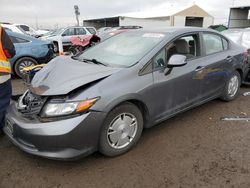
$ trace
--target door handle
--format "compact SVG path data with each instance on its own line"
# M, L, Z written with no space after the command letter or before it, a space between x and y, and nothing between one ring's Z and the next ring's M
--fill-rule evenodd
M225 59L230 62L231 62L233 58L232 56L229 56Z
M203 70L204 69L206 68L203 66L198 66L195 71L198 72Z

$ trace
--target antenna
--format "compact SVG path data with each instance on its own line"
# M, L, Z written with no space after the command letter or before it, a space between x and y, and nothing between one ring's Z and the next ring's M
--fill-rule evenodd
M79 18L80 14L78 5L74 5L75 14L77 23L77 26L79 26Z

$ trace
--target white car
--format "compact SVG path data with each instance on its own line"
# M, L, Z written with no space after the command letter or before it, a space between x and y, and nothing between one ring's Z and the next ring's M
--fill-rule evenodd
M15 26L21 29L27 33L32 36L39 37L49 32L48 30L44 30L38 29L40 30L35 30L35 29L25 24L12 24Z
M50 41L53 42L54 46L54 51L57 52L58 52L58 42L60 39L61 36L62 38L63 47L64 46L70 46L71 44L71 38L77 36L93 35L97 34L97 32L95 28L93 27L86 27L77 26L73 27L68 27L56 30L49 35L44 36L39 39Z
M16 33L23 34L28 34L26 32L12 24L1 24L1 25L5 30L9 30Z
M22 34L27 34L35 37L39 37L49 32L50 31L44 30L36 30L33 28L25 24L1 24L4 28L12 31L13 32L19 33Z
M250 49L250 29L248 28L244 29L229 29L222 32L225 36L229 38L236 43L239 44L248 49Z

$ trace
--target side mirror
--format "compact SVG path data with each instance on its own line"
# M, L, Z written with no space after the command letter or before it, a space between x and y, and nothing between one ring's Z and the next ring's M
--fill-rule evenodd
M63 37L67 35L65 34L60 35Z
M179 67L183 66L187 64L187 60L186 62L187 57L183 55L176 55L178 54L171 56L168 63L167 68L170 68Z

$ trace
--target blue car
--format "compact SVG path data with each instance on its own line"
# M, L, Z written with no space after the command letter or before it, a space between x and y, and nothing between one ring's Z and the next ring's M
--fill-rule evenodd
M23 69L26 67L48 62L52 59L54 54L53 49L53 44L49 42L40 40L26 35L21 34L8 31L7 32L10 37L16 49L16 55L11 59L10 60L12 67L13 73L17 75L19 77L24 78L24 74Z

